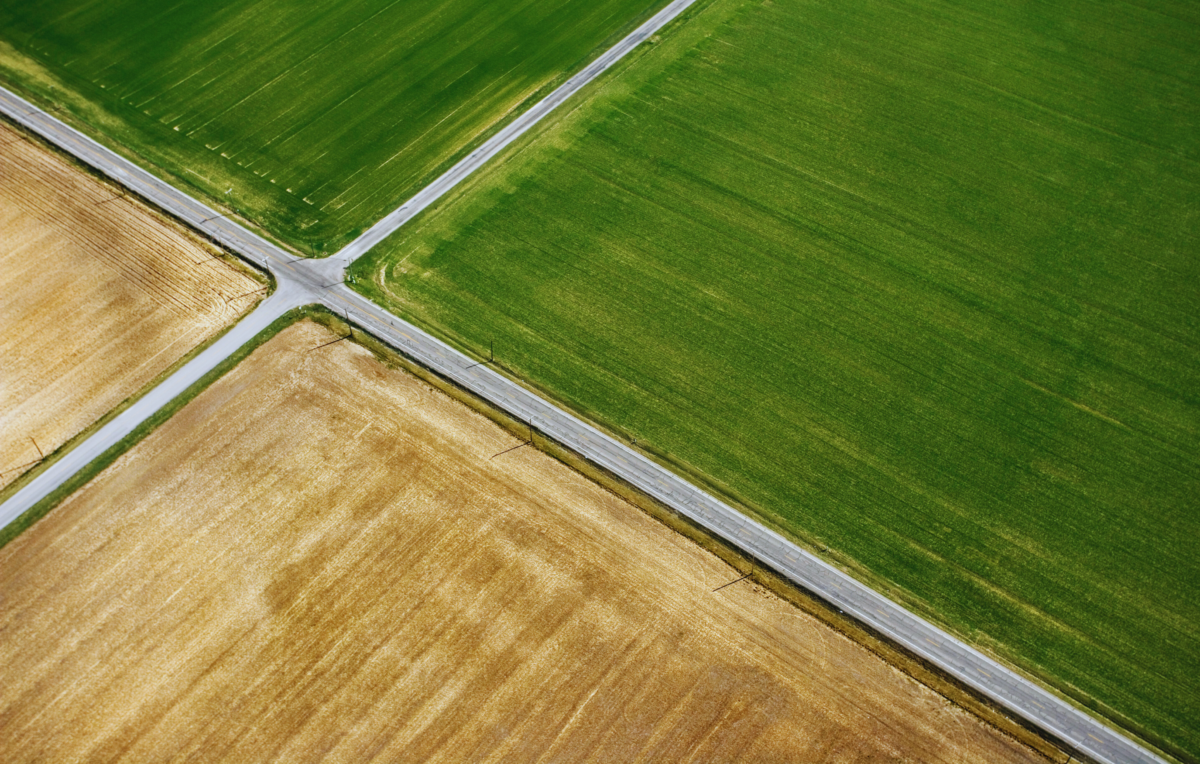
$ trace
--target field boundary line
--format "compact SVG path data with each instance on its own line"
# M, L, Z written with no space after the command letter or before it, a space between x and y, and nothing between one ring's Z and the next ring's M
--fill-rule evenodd
M127 427L131 430L202 377L199 367L213 368L289 309L319 302L428 369L448 379L613 474L838 609L890 639L1084 755L1103 764L1166 764L1163 760L1125 736L906 609L618 441L419 328L390 313L343 285L344 266L451 189L537 122L695 1L676 0L533 108L547 107L527 121L515 120L516 132L502 132L462 161L329 260L304 260L289 254L0 86L0 112L196 229L275 277L277 290L216 343L0 506L0 528L22 514L72 475L121 439L115 436Z
M531 422L538 431L623 480L835 607L945 671L949 675L1089 757L1105 764L1152 764L1164 760L1065 701L822 560L605 433L504 376L387 311L343 285L328 294L323 303L337 314L346 312L352 320L386 344L493 405L519 421Z
M544 98L522 113L508 125L400 206L374 224L358 237L332 256L349 264L363 255L445 194L534 126L564 102L595 79L692 5L697 0L674 0Z

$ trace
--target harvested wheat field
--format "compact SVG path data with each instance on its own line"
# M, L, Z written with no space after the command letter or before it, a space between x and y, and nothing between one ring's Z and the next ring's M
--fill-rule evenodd
M248 294L262 286L249 276L211 256L211 248L141 205L0 123L0 365L0 487L104 415L248 309L261 295Z
M712 592L738 572L537 449L522 448L491 458L518 442L487 419L346 341L311 350L335 338L326 328L304 321L277 336L0 553L0 761L225 761L833 761L1028 762L1038 757L807 615L745 583Z

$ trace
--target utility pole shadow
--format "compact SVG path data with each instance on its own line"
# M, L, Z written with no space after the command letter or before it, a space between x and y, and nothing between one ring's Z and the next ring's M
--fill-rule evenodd
M531 419L527 424L529 429L528 432L528 439L524 442L493 455L489 460L493 459L504 454L514 451L523 447L533 445L534 441Z

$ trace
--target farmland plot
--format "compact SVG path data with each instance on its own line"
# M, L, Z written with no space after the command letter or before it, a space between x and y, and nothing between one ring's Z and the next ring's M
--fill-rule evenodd
M511 151L506 161L400 232L356 267L364 292L476 355L490 345L507 371L669 461L922 613L1182 757L1200 753L1200 342L1200 22L1194 5L1165 2L1105 7L1084 3L747 2L718 0L592 91L591 102Z
M533 448L507 452L515 440L489 420L402 372L387 369L363 348L337 339L323 327L304 321L284 330L0 553L0 758L7 762L104 760L451 761L848 761L1033 762L1041 759L814 619L745 583L714 591L739 573L585 478Z
M0 301L0 488L141 389L249 309L260 298L264 284L216 257L209 246L145 207L0 124Z
M0 78L52 103L116 149L154 166L174 183L204 194L308 253L332 252L420 188L477 140L513 116L521 104L582 66L608 38L655 10L660 0L540 0L518 3L457 0L361 0L299 3L251 0L193 0L156 6L139 0L52 0L36 3L0 1Z

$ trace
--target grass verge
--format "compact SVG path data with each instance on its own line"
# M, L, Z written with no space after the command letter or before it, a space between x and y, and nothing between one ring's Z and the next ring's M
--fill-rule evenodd
M1194 140L1200 94L1194 66L1196 14L1170 2L1098 17L1086 3L979 10L933 2L768 4L718 0L666 31L662 42L592 88L577 103L354 266L355 289L476 357L492 340L508 374L703 483L901 603L1179 759L1200 752L1200 612L1196 604L1200 422L1195 215L1200 188Z
M270 232L307 256L333 253L556 84L563 81L622 31L659 8L662 0L561 0L513 5L461 0L444 3L392 3L375 0L297 4L224 0L216 5L192 0L153 12L133 0L97 5L76 0L55 0L47 5L0 7L0 78L42 105L57 107L56 115L109 143L111 147L261 231Z
M291 311L277 319L259 334L177 397L146 420L133 431L0 531L0 547L4 546L37 522L74 491L88 482L194 398L209 385L235 366L257 348L291 324L304 318L326 313L322 307L306 307ZM48 464L56 456L60 456L72 446L86 439L83 434L46 459ZM92 431L118 414L120 410L114 410L106 419L93 426Z

